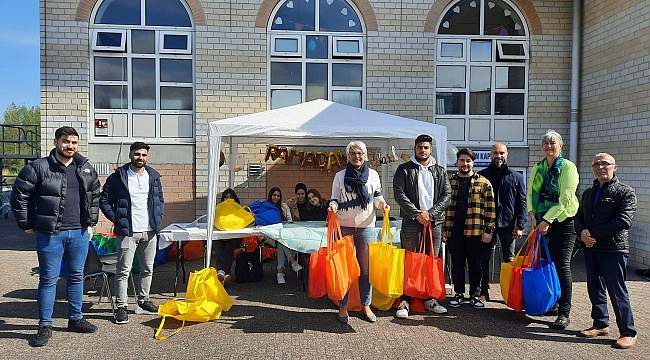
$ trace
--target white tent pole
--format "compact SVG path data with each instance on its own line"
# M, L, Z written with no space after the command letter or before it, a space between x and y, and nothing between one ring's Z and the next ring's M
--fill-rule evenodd
M207 239L205 259L205 266L206 268L210 267L210 261L211 257L213 228L217 194L219 177L219 165L221 142L221 137L213 138L213 127L209 125L208 149L208 177L207 182L208 186L207 207Z
M234 179L235 173L234 169L236 166L236 154L238 153L236 147L234 147L233 143L233 139L234 138L230 137L228 138L229 142L229 152L230 150L229 158L229 162L228 166L229 170L228 187L232 189L234 189Z
M381 170L381 180L382 192L383 196L387 204L389 199L388 195L389 191L388 185L389 186L388 180L389 176L389 172L388 164L380 164ZM388 158L389 150L389 140L384 141L386 142L382 142L381 153L382 157ZM383 215L383 209L382 212Z

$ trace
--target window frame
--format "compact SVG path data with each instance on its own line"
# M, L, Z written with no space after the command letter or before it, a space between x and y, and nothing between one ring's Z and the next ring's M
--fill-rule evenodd
M103 29L95 29L92 31L91 44L92 44L91 49L94 51L123 52L126 52L126 45L127 29ZM103 46L97 45L97 41L100 33L113 33L117 34L117 33L121 34L121 43L119 47L113 46Z
M271 52L271 56L290 57L302 57L303 51L301 37L298 35L289 34L285 35L277 34L271 34L271 47L270 45ZM285 52L276 50L276 39L293 39L297 40L298 44L296 52Z
M359 36L353 37L355 36L332 36L331 47L332 45L332 57L343 58L363 58L366 51L364 45L363 37ZM359 46L359 50L357 53L339 52L337 45L338 41L357 41Z
M112 144L127 141L143 141L153 144L192 144L196 143L197 130L196 125L196 78L197 74L194 36L196 32L193 16L185 0L179 0L187 12L192 22L192 27L164 26L145 26L144 9L144 0L142 1L141 25L126 25L94 24L95 16L102 2L98 1L92 13L89 27L93 34L97 32L120 32L124 33L122 40L126 42L125 49L121 52L91 49L89 53L90 71L90 115L93 119L108 118L110 131L112 121L121 121L122 117L126 118L126 136L116 135L103 136L97 135L95 129L91 130L89 141L95 144L105 143ZM155 73L155 110L133 109L133 59L154 59ZM123 57L127 59L127 77L125 82L119 82L95 81L94 76L95 56L104 57ZM127 107L119 109L103 109L95 108L95 85L126 85L128 89L127 94ZM191 60L192 74L192 79L191 83L161 82L161 59L182 59ZM161 87L192 87L192 110L161 110ZM191 116L191 124L189 128L184 130L191 130L192 137L162 137L161 124L165 115ZM141 30L154 31L154 54L133 53L131 40L132 32ZM153 115L155 119L154 137L133 137L134 124L134 115ZM164 38L163 34L182 35L188 35L188 48L180 51L167 50L162 52ZM90 38L95 40L95 34Z
M436 42L436 53L433 66L434 91L432 123L445 122L452 120L463 121L463 140L449 139L453 142L467 146L481 147L499 141L511 146L524 146L528 144L528 134L527 130L528 120L530 61L529 57L530 35L528 25L520 10L512 1L504 0L518 15L526 32L525 36L484 35L484 14L483 7L487 5L488 0L476 0L481 7L480 35L466 35L438 34L442 19L447 12L457 5L458 1L450 2L442 12L437 24L434 38ZM491 67L490 90L490 114L471 114L470 111L472 90L470 91L471 67ZM442 88L437 86L437 70L440 65L465 66L466 83L464 88ZM438 92L465 92L465 110L463 115L455 114L437 114L438 108L437 96ZM496 88L496 70L500 67L524 67L524 89L512 89ZM504 115L496 114L496 93L524 94L524 110L522 115ZM495 134L497 122L504 121L518 121L523 120L522 141L508 141L495 139ZM473 41L491 41L491 61L471 61L471 46ZM470 140L470 129L473 121L490 119L490 133L487 140ZM462 59L440 57L442 42L464 42L464 55ZM526 53L526 58L500 57L498 43L508 43L523 44Z
M519 41L509 40L497 40L496 43L500 59L505 60L529 60L528 41L523 40ZM502 45L522 45L524 55L504 55Z

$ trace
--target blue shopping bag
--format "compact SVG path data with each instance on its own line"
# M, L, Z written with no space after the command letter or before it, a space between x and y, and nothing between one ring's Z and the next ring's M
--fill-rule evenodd
M274 205L271 202L262 200L263 201L258 200L249 205L249 208L254 215L255 219L255 225L267 225L280 223L282 221L279 209Z
M558 275L554 264L550 258L548 247L545 236L540 238L538 234L533 247L532 266L524 270L522 275L524 304L525 312L530 315L540 315L545 313L550 310L559 299L561 294ZM545 257L542 257L542 250L544 251Z

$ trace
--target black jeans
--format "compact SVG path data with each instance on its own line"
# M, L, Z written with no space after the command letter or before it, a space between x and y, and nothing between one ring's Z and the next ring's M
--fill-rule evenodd
M561 296L558 302L559 307L558 314L568 317L571 309L572 285L571 259L576 239L576 235L574 227L574 218L571 217L561 222L554 221L546 235L551 259L554 263L558 274L561 291Z
M500 240L503 259L504 262L510 262L514 260L515 254L515 241L512 236L512 233L514 229L514 225L507 227L500 227L496 228L490 245L483 254L481 259L482 265L481 290L481 295L487 295L489 287L490 289L489 282L490 264L492 253L492 249L496 241L496 236L498 236ZM498 261L498 257L495 257L495 261Z
M241 246L243 239L241 238L234 238L236 239L218 240L213 241L213 248L215 252L215 259L217 266L217 270L223 270L227 274L231 274L232 264L234 260L234 252L237 247Z
M462 232L458 233L452 231L451 237L447 242L451 256L452 266L452 280L455 293L461 294L465 294L465 264L467 263L469 270L469 283L470 287L469 292L470 297L478 297L480 293L481 274L482 270L481 259L486 250L491 248L490 243L482 243L481 236L465 237Z
M423 225L418 222L417 220L403 219L400 234L401 248L413 252L418 252L420 247L421 236L423 229ZM434 252L436 257L439 257L441 245L441 230L442 226L440 225L432 227ZM425 238L424 248L426 254L430 254L431 252L429 240ZM410 296L402 295L399 301L405 301L410 302Z

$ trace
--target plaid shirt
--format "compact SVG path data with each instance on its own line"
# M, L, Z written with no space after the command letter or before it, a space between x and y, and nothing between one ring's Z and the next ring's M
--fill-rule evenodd
M472 177L468 197L468 207L464 230L464 235L468 237L473 236L479 236L485 233L492 234L495 228L496 214L496 206L492 187L488 179L476 173ZM459 186L458 173L451 176L450 181L452 192L452 199L450 205L446 211L446 218L444 226L448 238L451 237L451 230L454 224L456 201Z

